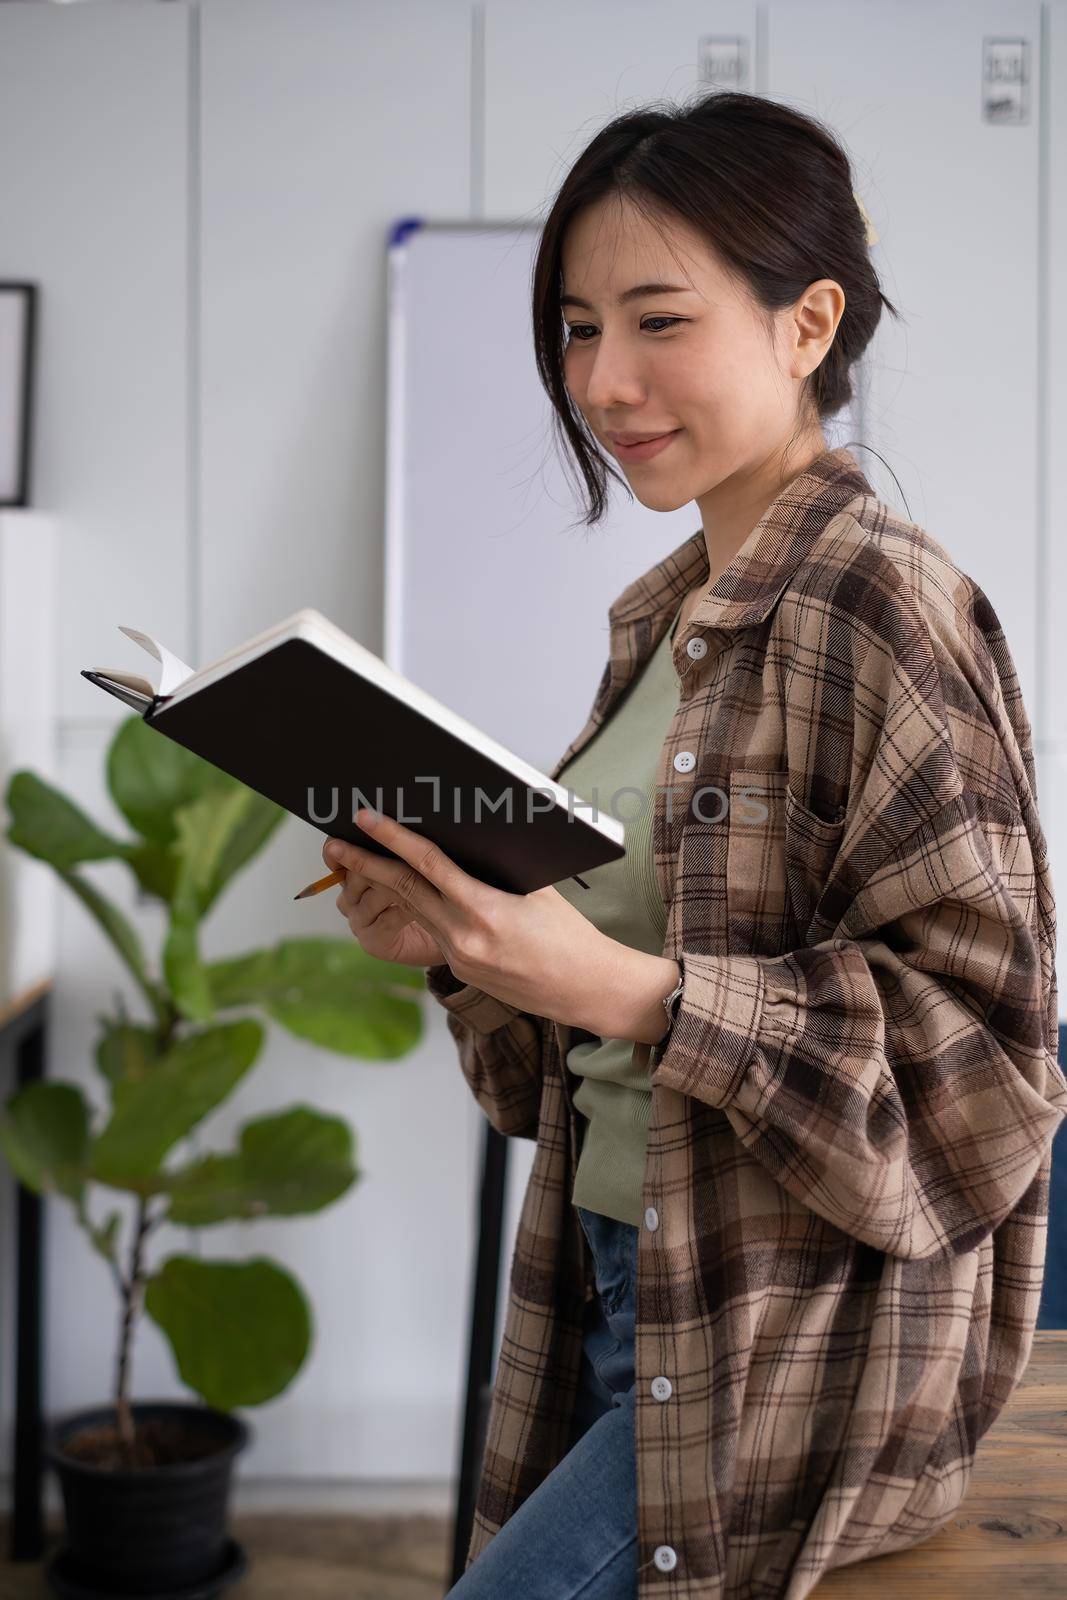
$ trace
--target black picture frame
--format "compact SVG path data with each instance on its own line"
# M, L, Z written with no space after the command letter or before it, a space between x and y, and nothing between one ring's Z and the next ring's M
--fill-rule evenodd
M37 285L26 282L0 281L0 508L28 507L30 503L31 445L38 310Z

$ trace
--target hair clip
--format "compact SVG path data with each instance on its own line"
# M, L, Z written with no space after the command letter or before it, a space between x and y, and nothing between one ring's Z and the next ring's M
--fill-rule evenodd
M865 225L866 233L866 239L868 246L878 243L878 236L872 221L862 200L857 193L853 190L855 200Z

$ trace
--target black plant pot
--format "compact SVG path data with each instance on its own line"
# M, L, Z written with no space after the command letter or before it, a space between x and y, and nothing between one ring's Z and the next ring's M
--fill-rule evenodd
M207 1597L218 1593L244 1570L244 1550L227 1537L226 1525L234 1457L250 1442L251 1428L237 1416L194 1403L144 1402L131 1405L135 1426L150 1420L182 1422L216 1440L219 1447L195 1459L148 1467L113 1469L66 1455L63 1448L85 1429L116 1421L114 1405L72 1413L50 1424L43 1454L59 1477L65 1508L67 1543L48 1571L54 1589L63 1596Z

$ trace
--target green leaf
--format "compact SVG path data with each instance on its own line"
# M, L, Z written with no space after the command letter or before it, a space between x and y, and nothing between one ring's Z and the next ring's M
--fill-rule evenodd
M141 891L168 904L172 900L181 864L181 856L176 849L149 841L138 844L129 851L127 861L135 875Z
M11 843L50 865L96 919L144 993L157 1015L162 1002L148 973L137 935L123 914L90 883L71 869L79 862L117 858L128 861L138 847L113 837L100 829L68 799L30 771L22 770L12 776L5 797L12 820L6 834Z
M160 1011L161 999L145 965L145 960L137 934L122 912L102 895L94 886L72 871L57 868L59 875L95 918L135 979L156 1013Z
M356 940L307 937L281 941L278 945L210 964L206 969L213 999L218 1008L255 1004L295 1035L342 1054L375 1060L402 1057L421 1040L424 1025L421 1005L403 995L403 990L425 990L423 969L385 962L368 955Z
M99 1069L112 1086L140 1080L148 1075L166 1054L155 1029L144 1025L124 1023L117 1024L104 1015L98 1019L104 1030L95 1050L95 1058Z
M4 799L12 819L6 835L12 844L63 872L83 861L126 858L131 846L102 830L65 796L31 771L23 769L12 774Z
M201 894L202 915L209 909L222 889L241 868L260 851L270 837L289 815L284 808L253 790L247 789L248 800L244 812L237 818L228 838L219 852L214 876Z
M287 815L284 809L243 785L229 791L218 787L176 814L179 844L164 846L149 842L130 850L128 859L142 889L169 904L174 900L185 857L185 836L191 831L196 849L209 842L213 850L210 862L190 863L196 883L199 914L202 919L230 879L256 854ZM183 827L182 816L191 811L193 825Z
M273 1262L260 1256L243 1263L211 1262L180 1255L169 1258L147 1284L144 1307L170 1341L182 1380L210 1405L225 1410L262 1403L283 1392L304 1363L311 1341L311 1312L297 1279Z
M310 1107L300 1106L247 1123L241 1131L238 1153L209 1156L170 1176L166 1188L172 1199L166 1219L175 1224L201 1226L229 1219L249 1219L263 1215L295 1215L319 1211L346 1191L358 1175L353 1162L353 1130L340 1118L321 1114Z
M194 865L187 857L183 858L170 908L170 920L162 957L163 970L174 1006L181 1015L196 1022L211 1021L216 1011L209 978L199 954L199 932L200 910Z
M143 838L166 848L178 839L177 812L214 789L235 787L236 781L145 722L141 715L133 715L120 724L107 753L106 767L109 789L117 807Z
M239 830L256 797L254 791L241 784L226 790L213 790L201 798L182 807L176 815L180 849L192 868L197 890L205 895L217 877L220 861L230 841Z
M114 1108L110 1119L91 1147L92 1176L110 1185L148 1195L159 1188L160 1164L169 1149L229 1095L254 1061L262 1044L263 1030L260 1023L247 1019L179 1039L146 1077L113 1084Z
M241 785L225 791L215 790L181 808L177 814L180 862L171 905L170 923L163 956L163 966L177 1009L185 1016L200 1022L212 1020L214 1009L210 983L199 954L199 924L208 895L217 880L221 860L229 842L251 808L255 792Z
M10 1097L0 1117L0 1144L17 1178L27 1187L40 1194L57 1192L79 1202L87 1174L89 1142L89 1110L79 1086L58 1080L30 1082Z
M199 952L199 899L192 864L183 858L170 906L170 918L162 955L162 965L173 1003L179 1014L193 1021L204 1022L212 1020L215 1009L208 976Z
M167 737L138 715L121 724L107 756L108 783L115 803L146 841L130 861L144 889L170 902L175 890L179 867L178 847L182 834L181 813L212 797L223 809L215 823L226 823L213 843L214 861L211 871L199 876L201 916L205 913L234 874L259 851L273 832L287 817L285 809Z

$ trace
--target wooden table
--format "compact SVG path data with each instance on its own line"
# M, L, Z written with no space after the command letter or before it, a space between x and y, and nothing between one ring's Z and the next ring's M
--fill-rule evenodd
M812 1600L992 1600L1037 1600L1067 1596L1067 1330L1037 1330L1030 1361L1019 1385L987 1434L979 1441L972 1477L962 1504L943 1528L919 1545L830 1572L812 1591Z

